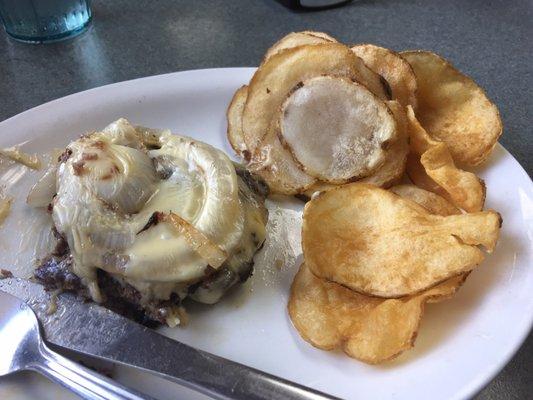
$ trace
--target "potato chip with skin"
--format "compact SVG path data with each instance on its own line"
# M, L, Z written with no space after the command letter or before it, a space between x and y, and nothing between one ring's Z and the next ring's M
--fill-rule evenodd
M247 96L247 85L244 85L237 90L234 95L226 112L227 120L227 137L231 146L237 155L246 161L250 161L251 154L248 150L244 141L242 127L242 115Z
M292 158L292 156L281 144L276 136L269 136L264 139L260 148L254 155L249 152L243 139L242 128L242 112L247 93L247 86L242 86L235 94L227 111L227 136L230 144L239 157L241 157L247 164L247 168L251 171L262 177L268 185L272 193L289 195L293 195L305 190L314 183L315 179L309 176L299 168Z
M397 129L397 138L390 146L387 151L387 155L384 164L374 173L357 181L363 183L369 183L381 187L386 188L400 181L405 171L407 158L409 151L409 136L407 128L407 123L405 109L396 101L388 101L386 104L392 112L396 121Z
M276 54L283 50L305 45L311 45L325 43L337 42L337 40L327 34L322 32L306 31L302 31L300 32L292 32L286 35L268 49L264 57L263 63L275 54Z
M418 295L399 299L383 299L362 295L336 283L316 277L303 263L292 283L288 306L289 316L302 338L317 348L328 350L340 348L349 356L369 364L377 364L393 359L404 351L413 347L419 327L425 303L452 296L464 280L463 276L453 278Z
M481 88L470 78L460 72L446 60L430 51L403 51L399 54L412 66L417 78L417 117L422 125L432 137L446 143L455 162L462 166L473 166L478 165L485 161L491 152L502 132L502 122L497 108L487 97Z
M293 158L291 153L282 144L275 130L273 130L262 140L261 144L253 155L250 164L248 165L249 169L263 178L268 185L271 193L290 195L298 194L306 190L317 180L304 172Z
M405 171L407 156L409 152L409 136L407 130L405 110L397 101L388 101L386 104L392 112L396 121L397 127L397 137L387 150L384 164L376 171L368 176L358 180L358 182L369 183L381 187L386 188L400 181ZM314 193L330 189L336 187L336 185L320 181L317 181L308 189L302 193L305 200L309 200Z
M417 83L415 74L410 64L397 53L391 50L371 44L360 44L352 47L352 51L363 60L368 67L383 77L388 83L392 92L392 98L398 101L404 106L411 105L416 109L416 101Z
M336 282L361 293L379 297L394 298L416 294L450 278L471 270L484 260L484 252L477 247L482 245L489 253L493 250L499 235L501 220L500 215L493 211L488 211L444 217L430 214L421 206L375 186L361 183L353 183L323 192L306 204L303 217L302 246L306 264L315 275Z
M276 53L257 69L249 85L248 95L243 114L243 124L244 140L249 150L253 152L261 141L267 134L271 123L278 115L282 103L290 92L302 81L316 76L327 75L346 77L353 79L363 84L370 90L381 98L387 99L387 95L380 77L372 71L347 47L338 43L325 43L323 44L299 46Z
M412 151L407 164L407 172L412 181L419 186L425 189L436 192L467 212L476 212L482 209L485 201L486 189L483 181L474 174L456 167L447 145L443 142L432 139L417 120L412 108L407 106L407 117L411 141L410 144Z
M302 82L287 98L282 104L279 123L279 137L307 173L326 182L339 183L350 181L363 176L367 176L382 165L385 160L386 150L397 137L396 121L389 107L364 86L347 78L324 76L319 76Z

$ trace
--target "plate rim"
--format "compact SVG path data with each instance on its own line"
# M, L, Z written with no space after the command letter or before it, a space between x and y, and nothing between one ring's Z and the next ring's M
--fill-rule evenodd
M36 112L41 112L50 107L59 107L66 102L89 95L92 96L97 93L106 90L114 89L131 85L142 81L145 84L151 81L170 79L180 75L199 75L217 73L217 74L231 72L236 73L241 72L246 75L252 73L257 69L254 67L225 67L223 68L203 68L179 71L136 78L134 79L116 82L91 88L51 100L16 114L0 122L0 129L7 125L16 124L21 118L25 118ZM531 298L529 306L530 313L524 316L522 328L517 336L517 338L508 348L505 352L500 352L501 356L499 362L490 365L468 384L459 389L456 393L455 399L466 399L476 395L492 382L497 375L505 368L516 354L527 338L533 330L533 298ZM531 177L525 169L515 157L499 142L497 142L497 147L505 152L518 166L521 173L525 176L529 186L529 190L533 193L533 181Z

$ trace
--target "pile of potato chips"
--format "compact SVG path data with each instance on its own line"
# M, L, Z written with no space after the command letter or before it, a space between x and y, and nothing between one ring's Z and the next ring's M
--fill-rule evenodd
M480 247L490 253L496 246L502 219L496 211L483 211L486 189L483 181L464 168L478 165L486 160L502 132L502 125L497 108L475 83L438 55L424 51L396 52L370 44L347 47L325 33L306 31L288 34L270 48L249 84L236 92L228 110L228 139L249 170L263 177L273 193L302 196L308 199L303 216L302 241L304 261L293 282L289 304L290 317L303 338L315 346L327 350L341 348L350 356L369 363L379 363L393 358L413 345L425 304L450 298L485 256Z

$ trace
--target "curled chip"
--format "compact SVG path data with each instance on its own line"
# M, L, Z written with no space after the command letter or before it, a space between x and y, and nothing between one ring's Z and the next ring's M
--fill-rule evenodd
M434 193L420 188L414 185L406 184L394 186L389 190L393 192L424 207L429 213L443 216L456 215L461 214L460 210L452 204L442 197ZM433 303L442 301L452 297L456 290L464 283L470 272L466 272L451 279L449 279L445 282L450 289L450 291L439 296L433 296L427 300L428 302Z
M414 183L421 187L439 194L447 199L457 206L468 212L480 211L483 207L485 199L485 186L483 181L474 174L456 167L446 144L432 139L416 119L413 109L408 105L407 110L407 118L410 132L412 153L407 168L408 175Z
M249 161L251 156L247 148L243 138L242 123L242 114L247 96L247 86L245 85L237 90L234 95L226 113L227 119L227 137L231 146L238 156L247 161Z
M391 50L371 44L360 44L352 47L352 51L363 60L368 67L385 78L391 88L392 98L398 101L404 106L411 105L416 109L416 100L417 84L416 77L410 64L397 53Z
M457 70L447 61L434 53L423 51L409 51L400 53L413 68L417 78L418 92L417 116L421 124L429 133L433 137L447 144L454 160L461 165L478 165L486 159L495 145L502 132L502 123L496 106L488 99L483 91L474 81Z
M371 364L377 364L394 358L404 351L413 347L424 309L425 303L437 299L442 299L452 296L464 281L464 276L455 277L416 296L399 299L383 299L362 295L338 284L316 277L303 263L292 284L288 307L290 318L303 339L316 347L326 350L341 348L349 356Z
M243 124L244 140L249 151L254 151L267 133L272 121L276 119L281 105L293 88L303 81L317 76L328 75L347 77L358 81L366 86L377 95L385 99L387 95L380 77L372 71L347 47L338 43L326 43L322 44L299 46L275 54L263 63L255 73L249 85L247 98L243 115Z
M300 32L292 32L286 35L267 50L263 62L267 60L273 55L283 50L293 48L298 46L319 44L324 43L337 42L337 40L327 34L322 32L306 31Z
M308 174L327 182L341 183L361 177L367 176L384 163L387 149L397 136L397 129L394 116L386 104L362 85L345 78L338 78L322 75L300 83L284 102L281 109L279 127L280 136L297 160Z
M315 275L341 284L361 293L388 298L392 298L416 294L449 278L471 270L485 258L478 246L482 246L491 253L498 239L501 220L499 213L489 211L443 217L430 214L421 206L375 186L361 183L354 183L323 192L306 204L303 217L302 244L306 264Z

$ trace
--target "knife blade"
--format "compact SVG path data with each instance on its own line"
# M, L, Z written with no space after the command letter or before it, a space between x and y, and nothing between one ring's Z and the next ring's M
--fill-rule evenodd
M94 303L80 301L74 294L64 293L57 297L57 310L48 316L49 295L40 284L18 278L0 279L0 289L24 300L33 309L41 323L46 340L55 345L86 355L139 369L168 379L217 399L259 400L265 399L310 400L336 399L331 396L255 369L194 348L166 337Z

